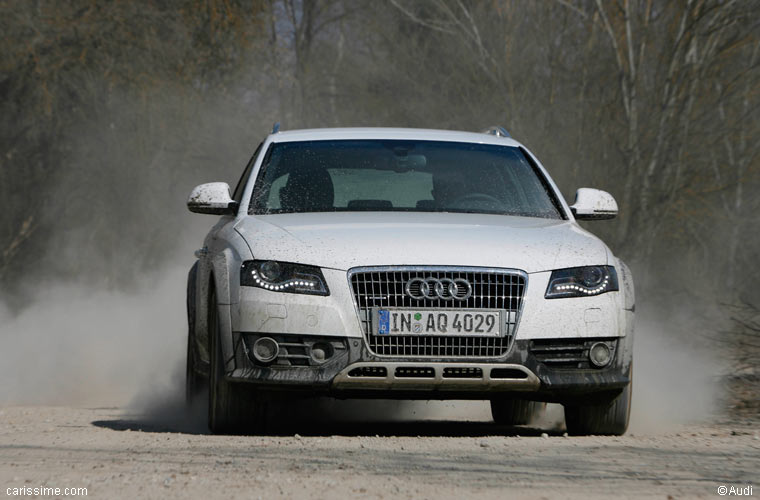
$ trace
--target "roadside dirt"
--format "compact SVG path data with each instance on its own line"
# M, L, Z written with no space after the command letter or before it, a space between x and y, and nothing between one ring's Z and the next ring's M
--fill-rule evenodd
M0 407L0 485L2 489L27 486L86 487L90 498L351 498L360 497L373 498L717 498L719 485L753 486L753 495L760 495L760 429L757 422L686 426L658 435L629 434L623 437L566 437L559 431L517 427L499 427L489 422L443 421L318 422L305 415L289 428L266 436L216 436L205 434L201 418L180 413L163 419L113 408Z

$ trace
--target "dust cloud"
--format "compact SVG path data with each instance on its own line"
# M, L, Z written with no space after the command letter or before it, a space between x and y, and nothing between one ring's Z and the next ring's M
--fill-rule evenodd
M706 328L706 323L697 319L698 313L680 308L660 309L639 311L636 321L634 348L634 370L630 432L645 434L665 432L683 424L705 421L718 416L720 380L725 364L718 348L707 349L715 342L705 342L704 333L710 330L716 331L716 327Z
M177 383L173 373L185 354L186 328L183 313L185 302L184 289L187 269L176 267L159 276L142 276L133 292L92 289L79 284L61 284L42 286L32 295L31 304L14 315L5 305L0 312L0 342L3 347L0 353L0 404L91 405L125 405L138 396L148 392L165 395L175 392Z

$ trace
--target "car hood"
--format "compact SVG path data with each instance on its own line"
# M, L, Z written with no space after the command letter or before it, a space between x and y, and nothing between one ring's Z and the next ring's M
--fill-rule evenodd
M494 215L444 213L364 212L338 212L247 216L237 222L235 228L246 240L255 259L295 262L342 270L360 266L395 265L439 265L496 267L520 269L529 273L585 265L602 265L608 262L608 248L596 237L571 221Z

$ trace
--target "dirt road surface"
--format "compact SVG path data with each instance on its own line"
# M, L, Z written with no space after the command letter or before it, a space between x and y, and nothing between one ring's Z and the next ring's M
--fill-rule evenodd
M161 422L152 417L113 408L9 407L0 408L0 485L2 489L22 487L86 487L90 498L398 498L717 498L719 485L753 486L753 494L760 496L760 440L756 425L743 424L684 427L665 434L616 437L566 437L560 431L546 432L540 429L496 426L492 423L440 421L309 423L308 418L286 431L264 436L216 436L203 433L203 426L180 415Z

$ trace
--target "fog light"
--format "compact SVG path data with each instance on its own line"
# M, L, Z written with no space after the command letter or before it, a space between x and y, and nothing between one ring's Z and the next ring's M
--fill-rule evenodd
M279 353L279 345L275 340L269 337L261 337L254 342L252 350L253 350L253 355L256 360L262 363L269 363L275 360Z
M610 363L611 359L611 352L609 347L606 343L602 342L597 342L590 347L589 353L589 357L592 364L597 367L602 367L606 366Z
M312 345L311 350L311 355L314 361L318 363L322 363L329 359L333 355L334 351L332 345L323 342L319 342Z

